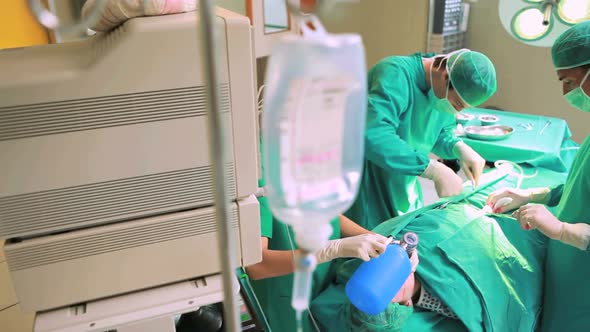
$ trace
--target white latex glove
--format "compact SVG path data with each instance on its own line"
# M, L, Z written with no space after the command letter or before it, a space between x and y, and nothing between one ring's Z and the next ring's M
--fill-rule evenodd
M472 181L476 188L479 184L479 180L483 172L485 165L485 160L481 156L465 143L460 140L454 147L454 151L455 155L459 158L461 162L461 166L468 179Z
M581 250L588 250L590 243L590 225L585 223L577 223L573 224L567 223L562 224L564 227L560 241L565 243L576 247Z
M499 200L506 197L512 199L511 203L493 210L494 213L505 213L503 212L514 210L529 203L546 203L549 201L550 193L550 188L534 188L523 190L524 189L508 188L503 188L498 190L497 190L490 194L486 202L487 205L493 208Z
M519 222L522 228L527 230L532 229L538 229L549 238L560 241L578 248L582 250L587 250L590 242L590 225L583 223L570 224L559 221L544 205L534 204L530 204L522 207L512 214Z
M519 222L522 228L526 230L534 229L538 229L548 237L557 240L561 239L563 228L563 223L556 218L544 205L536 204L529 204L521 207L512 214Z
M134 17L145 16L154 16L186 12L192 11L196 10L197 0L87 0L82 9L82 16L86 17L92 13L95 7L95 3L99 1L105 1L107 2L100 16L100 19L90 28L95 31L107 31L114 28L129 19Z
M317 263L319 264L338 258L350 257L351 258L359 258L365 261L377 257L385 251L387 246L393 240L378 234L370 233L339 239L329 241L327 246L317 252L316 253Z
M434 181L436 190L439 197L447 197L456 195L462 192L463 188L463 181L455 172L445 165L435 160L430 160L429 165L421 176Z

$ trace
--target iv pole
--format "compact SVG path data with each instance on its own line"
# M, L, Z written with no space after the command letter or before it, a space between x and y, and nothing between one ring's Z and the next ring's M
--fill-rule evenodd
M227 153L226 136L219 106L219 79L217 69L217 54L215 19L213 7L214 1L210 0L200 0L198 12L200 17L203 63L203 67L205 71L207 98L208 132L210 157L213 164L213 173L216 217L218 238L218 247L221 259L224 296L223 304L224 310L224 327L227 332L238 332L239 323L235 298L233 288L235 253L235 242L229 219L226 178L225 174Z

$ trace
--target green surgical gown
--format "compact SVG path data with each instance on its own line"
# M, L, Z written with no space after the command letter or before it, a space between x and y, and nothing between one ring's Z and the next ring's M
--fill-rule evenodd
M295 313L291 306L291 297L293 281L293 274L260 280L252 280L252 285L257 298L258 299L270 326L273 332L295 332L297 327L296 322ZM291 238L296 249L295 238L293 231L284 224L273 217L265 197L259 197L261 221L261 236L269 238L268 248L271 250L291 250L290 239ZM334 274L330 268L332 262L326 262L317 266L314 272L311 299L312 299L318 294L332 281ZM333 230L330 239L336 239L340 238L340 228L338 219L337 218L331 222ZM303 319L303 331L316 331L312 327L311 322L306 312ZM258 185L264 187L264 180L260 180Z
M564 331L577 332L590 331L590 250L584 251L558 241L550 241L548 249L545 276L543 321L542 319L542 332ZM587 206L590 198L590 137L588 137L579 150L563 190L562 196L557 209L557 218L562 221L571 223L590 222L590 211Z
M416 177L423 173L429 162L428 153L433 152L443 158L454 158L452 150L458 139L454 136L455 120L453 115L437 111L429 107L426 77L422 64L423 54L417 53L410 56L398 56L385 58L373 67L368 74L368 95L367 124L365 136L365 166L360 189L356 200L346 215L364 228L371 229L386 220L416 209L422 206L422 192Z

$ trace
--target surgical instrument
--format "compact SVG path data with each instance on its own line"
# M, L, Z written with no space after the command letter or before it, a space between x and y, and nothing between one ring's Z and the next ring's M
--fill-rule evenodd
M547 121L542 129L540 130L539 135L542 135L545 130L551 123L551 121Z

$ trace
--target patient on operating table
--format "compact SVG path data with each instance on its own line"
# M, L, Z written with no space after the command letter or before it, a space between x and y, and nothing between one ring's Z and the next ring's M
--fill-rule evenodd
M386 221L373 230L377 233L399 237L406 232L415 232L420 238L420 263L384 312L374 316L367 315L354 307L347 299L344 289L347 280L362 262L355 260L340 261L337 270L337 277L334 283L312 301L310 309L322 331L510 331L534 331L537 325L542 303L543 268L547 239L539 232L522 232L518 223L508 215L485 215L481 212L488 194L497 186L491 187L457 202L445 205L437 209L425 209Z

